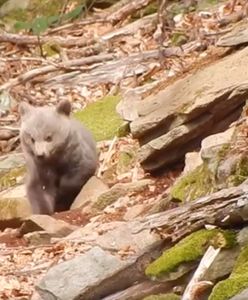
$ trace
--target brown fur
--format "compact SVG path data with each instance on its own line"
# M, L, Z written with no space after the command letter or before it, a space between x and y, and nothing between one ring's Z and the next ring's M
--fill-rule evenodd
M71 107L69 101L61 101L55 109L47 106L35 108L27 103L22 103L19 108L21 119L21 124L20 135L21 145L26 161L28 176L26 185L28 198L35 214L51 214L57 211L68 210L84 184L96 172L98 161L95 141L89 131L80 123L70 117Z

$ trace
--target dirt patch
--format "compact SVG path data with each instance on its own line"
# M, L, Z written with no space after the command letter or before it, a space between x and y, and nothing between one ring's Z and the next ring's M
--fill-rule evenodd
M76 210L67 211L56 213L53 216L55 219L62 220L72 225L81 226L83 226L88 223L91 216L88 214L83 213L82 214L81 209L74 209Z

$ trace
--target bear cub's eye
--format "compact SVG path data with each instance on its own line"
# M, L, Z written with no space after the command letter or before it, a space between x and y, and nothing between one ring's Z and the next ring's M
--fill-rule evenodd
M51 142L52 141L52 137L53 136L50 135L46 136L45 141L47 142Z
M31 137L31 142L34 143L35 141L33 137Z

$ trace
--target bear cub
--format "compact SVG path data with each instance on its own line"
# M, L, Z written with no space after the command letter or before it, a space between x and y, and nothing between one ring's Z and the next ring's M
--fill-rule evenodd
M79 122L70 118L71 106L69 101L63 100L55 107L44 106L42 107L35 107L27 103L23 102L19 105L19 110L21 121L20 135L21 147L26 161L27 171L27 177L26 188L28 200L29 200L34 214L46 214L50 215L56 212L68 210L83 186L91 176L95 174L98 164L98 158L96 144L90 132Z

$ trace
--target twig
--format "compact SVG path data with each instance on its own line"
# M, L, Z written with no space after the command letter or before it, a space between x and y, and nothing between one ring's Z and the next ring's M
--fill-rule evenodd
M42 271L46 270L55 264L57 262L49 261L34 267L35 268L26 269L14 272L5 273L4 275L6 276L11 275L18 276L16 277L22 276L29 275L42 272Z
M67 24L62 25L58 27L47 30L47 34L52 34L62 30L69 29L73 27L80 27L93 24L100 23L111 23L111 21L109 19L105 18L94 18L90 19L87 19L79 22L75 22Z
M93 56L87 58L77 59L66 62L62 64L52 65L46 66L32 70L20 75L17 77L0 86L0 92L4 90L9 89L21 83L23 83L28 81L37 76L43 75L52 72L57 71L60 69L67 69L75 66L79 66L92 64L110 60L111 60L117 57L113 54L105 54L101 55Z
M40 42L41 44L48 43L54 43L59 45L63 47L68 47L79 46L83 47L87 46L92 45L98 41L98 40L94 38L90 39L84 39L76 37L66 37L66 38L58 36L40 36ZM39 42L36 36L27 35L23 35L8 33L1 33L0 36L0 42L7 42L12 43L18 45L37 45Z
M97 175L99 177L104 169L106 165L109 161L112 155L111 153L114 146L117 140L117 136L115 136L110 145L107 153L106 157L101 165L98 170Z
M66 0L65 3L64 3L59 16L58 20L58 24L61 24L62 19L64 14L65 14L67 6L68 6L69 0Z
M131 15L135 12L145 7L153 1L154 0L135 0L137 1L132 1L122 7L117 11L114 12L108 17L110 21L111 19L112 24L115 24L125 19L129 16Z
M160 3L157 16L157 28L155 34L154 32L154 37L157 42L161 48L162 44L163 46L163 42L165 38L165 28L164 11L165 9L167 4L167 0L161 0Z
M199 284L204 275L211 265L216 258L220 251L220 248L216 249L215 249L211 246L210 246L205 253L198 267L188 285L183 295L182 300L193 300L195 299L194 295L195 295L197 285ZM210 282L206 282L205 280L204 284L207 285L212 285L212 283Z
M232 31L232 29L230 28L227 29L215 32L204 33L204 36L208 37L209 35L209 37L219 35L228 33Z
M16 57L2 58L1 56L0 61L4 62L15 61L35 61L44 62L48 63L48 61L42 58L38 57Z

